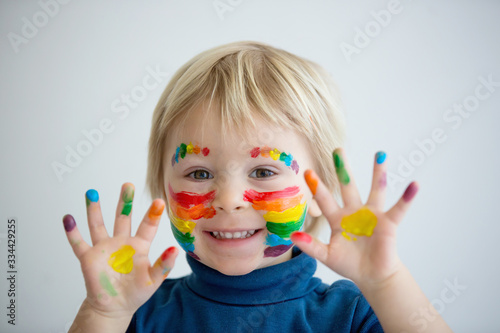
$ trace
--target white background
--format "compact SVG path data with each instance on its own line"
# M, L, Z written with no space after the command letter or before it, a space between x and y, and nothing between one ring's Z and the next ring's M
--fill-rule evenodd
M393 204L412 180L419 180L421 189L411 209L399 229L398 247L400 255L425 293L456 332L498 332L499 262L498 238L500 231L498 210L499 130L500 87L496 87L457 128L443 118L454 103L470 102L481 77L500 83L500 1L400 1L400 13L392 15L388 24L381 28L371 13L387 9L389 1L358 1L354 4L340 1L232 1L231 10L218 15L213 0L144 1L76 1L58 5L58 11L52 18L43 13L42 5L35 1L2 1L0 8L0 133L1 173L0 202L1 270L7 272L6 226L8 217L18 218L17 249L18 278L17 295L17 326L7 325L7 286L5 277L0 279L0 331L5 332L66 332L86 294L79 265L65 237L62 221L63 214L72 213L85 239L90 242L86 221L85 190L95 188L99 192L107 229L111 231L121 185L128 181L136 185L133 224L134 231L151 202L145 188L147 145L153 109L170 76L191 57L209 48L232 41L251 40L266 42L317 62L330 72L341 89L348 125L347 152L358 184L365 199L369 190L373 154L379 149L387 152L390 172L401 177L402 160L415 162L414 170L397 182L389 182L388 205ZM81 131L95 129L104 118L110 119L114 128L71 173L64 173L60 182L52 166L53 162L65 163L67 145L74 150L85 138ZM170 74L122 119L112 111L112 104L141 84L149 66ZM162 250L175 243L165 216L149 254L154 261ZM356 30L373 28L368 42L349 58L341 50L342 42L356 47ZM424 154L414 141L429 140L434 129L442 129L446 139ZM20 44L16 46L8 39L14 34L23 39L26 22L36 22L40 27ZM182 276L190 272L183 255L170 276ZM340 277L321 266L316 274L329 284ZM455 280L467 288L454 295L446 286Z

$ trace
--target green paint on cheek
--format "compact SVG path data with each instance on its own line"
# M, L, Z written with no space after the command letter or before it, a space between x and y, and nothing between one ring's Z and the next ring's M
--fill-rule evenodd
M107 293L111 296L117 296L118 294L117 292L114 288L109 278L105 272L101 272L99 277L99 281L101 285Z
M345 168L344 163L341 157L337 152L333 152L333 158L336 171L339 181L344 185L345 185L349 184L350 180L350 178Z
M134 188L132 187L128 187L124 192L122 197L124 204L121 214L129 216L130 213L132 208L132 204L134 196Z
M304 222L306 216L307 210L307 205L300 218L296 221L292 221L284 223L279 223L267 222L266 227L270 233L276 234L278 236L283 239L289 238L291 233L295 232L300 230Z

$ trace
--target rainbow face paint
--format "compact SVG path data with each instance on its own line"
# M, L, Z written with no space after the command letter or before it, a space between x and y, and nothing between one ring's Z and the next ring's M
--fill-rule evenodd
M134 187L130 186L128 186L124 191L122 197L122 199L124 203L123 208L121 214L129 216L130 213L132 209L132 204L134 196Z
M266 243L269 247L264 250L264 257L276 257L283 254L291 248L293 244L290 238L290 234L301 229L305 219L307 208L306 202L301 203L303 195L298 193L300 190L298 186L292 186L281 191L269 192L259 192L252 190L245 191L243 200L251 202L254 209L267 211L263 216L266 221L266 226L268 230L268 234L266 238Z
M190 142L187 146L185 143L181 143L179 147L176 148L176 150L171 159L171 163L173 167L176 163L179 163L179 158L184 159L187 153L188 154L195 154L197 155L201 153L203 156L207 156L209 154L210 150L206 147L202 148L197 145L194 145Z
M345 185L349 184L350 180L349 176L345 168L343 159L342 158L335 150L333 153L334 166L335 164L336 171L338 178L341 183L341 184Z
M192 233L196 225L195 221L203 218L208 219L213 217L216 213L215 209L210 205L215 197L215 191L212 191L205 194L200 194L189 192L174 192L169 183L169 215L171 223L171 227L174 235L180 246L191 256L199 260L198 256L194 252L195 248L194 244L195 238Z
M133 256L136 251L132 246L128 245L124 245L118 250L111 254L110 259L109 257L108 263L117 273L127 274L131 272L133 268Z
M356 212L350 215L343 217L341 221L341 226L343 230L342 235L347 239L356 241L357 238L349 236L347 233L353 234L359 236L364 236L371 237L374 229L377 224L377 217L372 211L365 207L364 207Z
M253 158L257 158L259 156L272 158L274 161L279 160L285 163L285 165L292 169L297 175L299 171L299 166L297 162L291 154L287 154L283 152L281 152L276 148L272 149L269 147L265 146L263 147L257 147L253 148L250 152L250 156Z

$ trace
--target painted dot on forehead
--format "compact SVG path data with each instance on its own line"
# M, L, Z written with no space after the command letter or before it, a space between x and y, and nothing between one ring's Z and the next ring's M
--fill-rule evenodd
M179 163L179 158L183 159L188 155L193 154L197 155L201 154L204 156L208 156L210 151L207 147L202 148L197 145L194 145L190 142L187 146L185 143L181 143L176 149L175 152L172 156L171 161L172 166L173 166L177 163Z
M276 161L282 161L287 166L293 170L297 175L299 171L299 166L297 162L293 157L293 155L282 152L276 148L272 149L269 147L265 146L263 147L257 147L253 148L250 152L250 157L255 158L261 156L266 158L269 157Z

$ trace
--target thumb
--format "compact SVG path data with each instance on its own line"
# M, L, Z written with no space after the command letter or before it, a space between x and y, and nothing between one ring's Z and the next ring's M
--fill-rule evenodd
M325 263L328 256L328 249L327 245L316 239L307 233L299 231L297 232L293 232L290 237L293 242L305 253L312 257L317 259L322 262Z
M156 261L154 265L150 269L150 276L153 281L162 281L166 278L173 267L175 263L176 258L179 252L177 248L172 246L165 250L162 254Z

